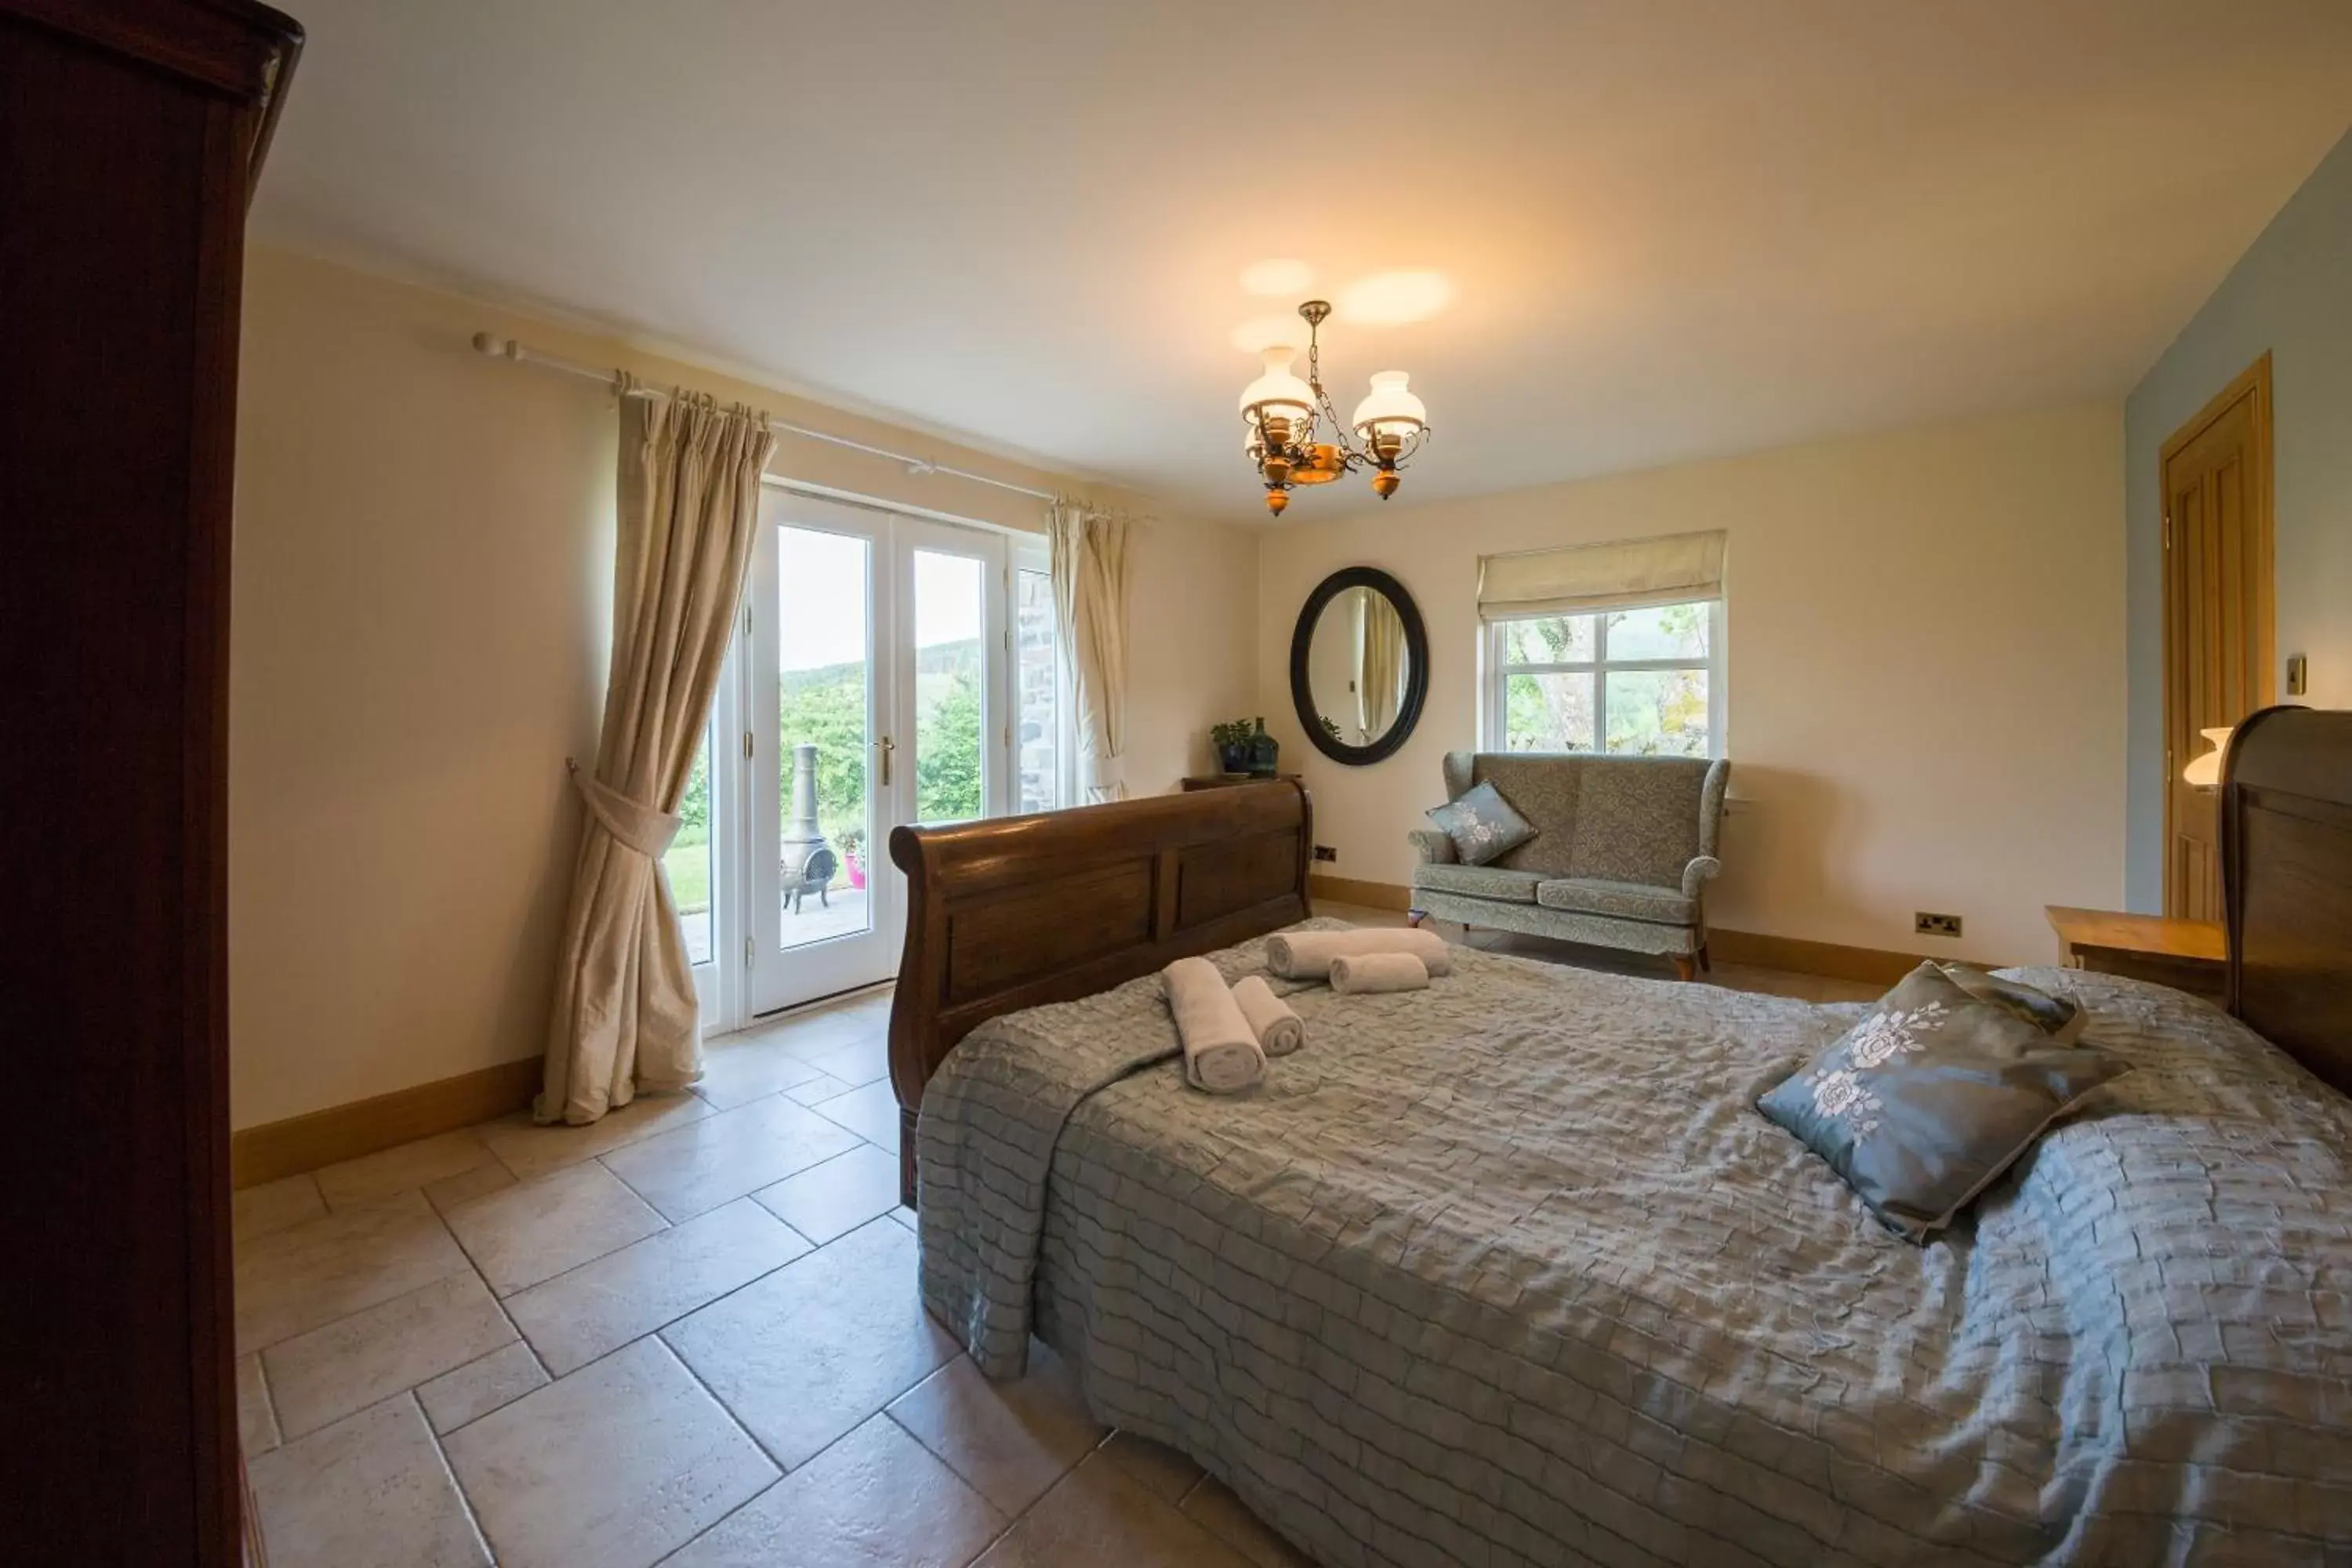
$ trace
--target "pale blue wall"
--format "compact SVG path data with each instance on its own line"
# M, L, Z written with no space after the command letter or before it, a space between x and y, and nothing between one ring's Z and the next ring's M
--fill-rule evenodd
M2294 652L2309 658L2311 690L2295 700L2327 708L2352 708L2352 136L2347 136L2323 161L2130 395L2126 403L2126 595L2128 685L2126 896L2130 909L2154 912L2162 901L2162 673L2160 450L2165 440L2266 349L2273 354L2278 691L2286 701L2283 664Z

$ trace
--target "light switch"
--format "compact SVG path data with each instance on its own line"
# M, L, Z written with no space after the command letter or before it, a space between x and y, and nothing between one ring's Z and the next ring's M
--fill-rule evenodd
M2286 667L2286 691L2289 696L2301 696L2307 693L2307 669L2305 655L2296 654L2289 657Z

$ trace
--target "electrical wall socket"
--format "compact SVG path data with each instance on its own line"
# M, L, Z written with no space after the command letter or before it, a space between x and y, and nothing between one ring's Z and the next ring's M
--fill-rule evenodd
M1336 847L1320 844L1314 846L1313 855L1316 861L1337 863L1338 854Z
M1960 915L1919 911L1915 913L1915 931L1916 934L1951 938L1962 936L1963 921Z

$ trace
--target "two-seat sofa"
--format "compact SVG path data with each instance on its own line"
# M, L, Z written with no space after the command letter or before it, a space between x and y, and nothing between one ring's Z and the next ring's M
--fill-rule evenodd
M1419 856L1412 888L1412 921L1433 916L1464 923L1667 956L1685 980L1706 963L1706 932L1701 889L1721 868L1716 850L1730 763L1683 758L1454 752L1443 759L1447 799L1457 799L1480 783L1489 783L1538 830L1535 837L1483 867L1461 864L1452 837L1432 826L1410 835Z

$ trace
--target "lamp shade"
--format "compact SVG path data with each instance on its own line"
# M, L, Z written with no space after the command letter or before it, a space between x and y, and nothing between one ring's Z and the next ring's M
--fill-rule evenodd
M2215 748L2190 760L2182 772L2183 781L2196 787L2210 788L2219 786L2221 763L2233 728L2226 726L2201 730L2200 733Z
M1238 405L1244 417L1254 422L1261 416L1286 417L1294 421L1293 440L1303 439L1315 417L1315 397L1311 387L1290 369L1297 351L1285 346L1271 346L1263 351L1264 372L1243 390Z
M1422 400L1408 389L1408 372L1384 371L1371 374L1370 394L1355 407L1352 425L1368 443L1380 433L1386 432L1408 438L1426 427L1425 407Z

